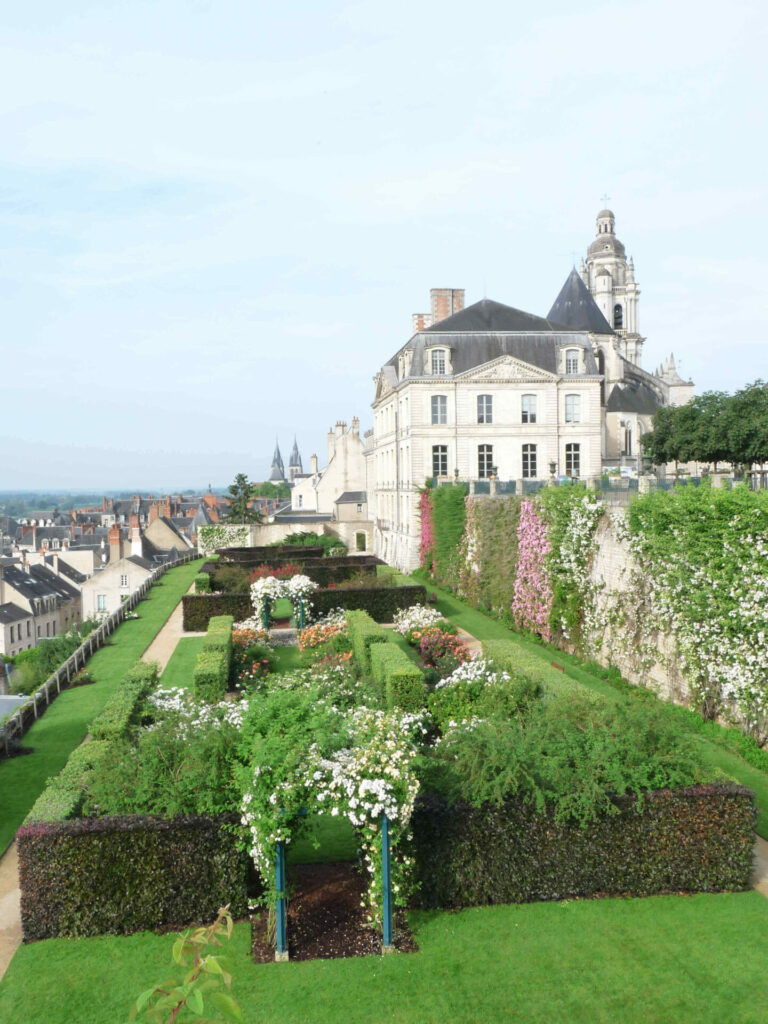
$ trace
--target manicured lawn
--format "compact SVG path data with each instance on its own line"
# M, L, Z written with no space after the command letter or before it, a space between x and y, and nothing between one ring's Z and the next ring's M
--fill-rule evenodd
M562 651L551 645L540 643L512 631L503 624L466 604L455 596L428 583L427 590L438 595L437 608L446 617L479 639L512 639L528 652L540 658L548 664L553 660L564 667L565 675L610 701L624 699L621 693L603 679L588 670L579 659ZM746 763L741 757L703 736L696 735L696 739L701 744L704 757L708 764L722 772L729 778L755 791L758 809L757 833L768 839L768 774Z
M297 646L280 646L272 649L272 653L276 658L277 663L275 668L275 672L280 673L286 673L292 671L301 667L301 654Z
M754 892L741 894L655 897L641 900L614 899L478 908L456 913L414 913L411 919L421 951L415 954L256 966L248 960L249 926L237 925L232 943L233 994L243 1006L245 1021L266 1024L446 1024L507 1024L747 1024L764 1024L768 1002L765 950L768 946L768 900ZM139 992L170 975L172 937L145 933L129 937L47 941L20 947L0 988L4 1019L52 1024L104 1024L126 1020L129 1006Z
M180 638L172 655L161 675L161 686L168 688L177 687L193 690L193 675L197 657L203 647L205 636L199 637L184 637Z
M147 598L136 607L139 618L126 621L114 633L106 646L100 649L87 663L95 684L64 691L24 736L24 745L35 749L33 754L0 761L0 854L9 845L22 821L49 778L61 769L74 747L82 741L91 722L128 671L143 654L190 585L202 562L197 560L169 571L152 587Z
M354 830L346 818L327 815L313 815L310 821L312 836L304 836L287 846L287 858L289 863L328 863L339 861L353 860L357 857L359 846ZM316 849L313 840L319 844Z

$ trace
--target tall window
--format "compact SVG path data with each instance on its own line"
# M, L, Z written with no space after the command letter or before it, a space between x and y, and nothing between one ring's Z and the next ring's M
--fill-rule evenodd
M566 367L565 371L567 375L577 374L579 370L579 356L578 349L568 349L565 356L566 362Z
M572 477L578 477L580 474L580 444L576 443L568 443L565 447L565 464L566 475Z
M477 395L477 422L483 424L488 424L493 422L492 402L492 396L488 395Z
M627 423L624 428L624 438L623 455L628 456L632 454L632 429L631 424Z
M580 395L569 394L565 396L565 423L580 423Z
M433 375L442 375L446 373L446 367L445 350L440 349L432 350L431 357L431 370Z
M432 448L432 468L434 477L447 476L448 472L448 457L446 445L434 445Z
M126 575L121 575L120 578L120 586L123 587L127 587L128 585L128 576Z
M491 445L483 444L478 447L478 478L487 478L491 476L493 465L493 449Z
M536 395L523 395L521 400L522 408L522 423L536 423L536 419L537 415L536 410Z
M522 474L523 478L534 479L537 475L537 446L534 444L524 444L522 447Z
M107 610L107 596L102 594L97 594L97 612L103 612Z
M432 424L447 424L447 396L443 395L433 395L431 398L431 420Z
M613 326L617 329L623 329L623 308L621 304L616 304L614 307L613 317L614 321Z

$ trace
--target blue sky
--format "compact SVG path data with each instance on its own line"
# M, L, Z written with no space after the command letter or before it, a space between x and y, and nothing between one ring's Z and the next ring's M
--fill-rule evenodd
M642 290L640 319L649 370L672 350L699 390L736 387L768 373L766 158L766 8L759 2L702 5L689 2L569 3L303 2L282 5L242 0L31 2L0 15L0 487L170 488L228 484L239 470L259 480L267 473L276 433L286 457L296 432L303 457L322 451L328 425L356 414L369 426L373 373L408 339L411 313L427 309L429 287L465 287L468 303L487 296L543 316L594 234L594 219L606 193Z

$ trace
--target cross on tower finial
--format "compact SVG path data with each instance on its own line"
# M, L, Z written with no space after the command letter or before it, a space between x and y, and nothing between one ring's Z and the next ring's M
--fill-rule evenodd
M601 196L601 202L606 203L612 198L606 193Z

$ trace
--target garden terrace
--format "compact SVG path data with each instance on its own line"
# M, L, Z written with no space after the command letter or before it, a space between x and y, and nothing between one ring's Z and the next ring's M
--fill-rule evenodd
M324 553L324 547L320 545L313 546L305 545L287 545L273 546L236 547L217 549L217 553L224 559L236 562L243 561L247 563L257 559L261 562L271 559L285 559L289 561L303 561L309 558L321 558Z

